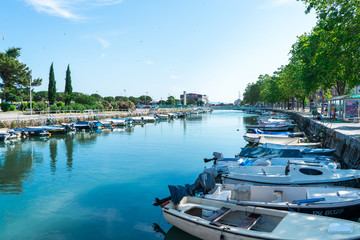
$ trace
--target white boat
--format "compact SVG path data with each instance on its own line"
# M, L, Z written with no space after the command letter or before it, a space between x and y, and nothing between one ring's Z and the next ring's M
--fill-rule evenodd
M298 137L290 138L285 138L270 136L261 136L258 142L258 144L273 143L278 144L295 146L308 147L317 147L321 146L321 143L320 142L316 143L312 143L306 142L307 140L307 138L296 138Z
M340 219L336 219L328 217L313 215L249 206L244 206L202 198L184 197L179 204L176 205L171 202L161 209L167 222L188 233L202 239L211 240L215 240L224 239L228 240L251 239L322 239L360 239L360 224L356 222Z
M265 142L269 141L272 142L304 142L308 139L305 137L299 137L292 135L273 135L263 134L249 133L245 133L243 136L243 137L247 142L255 144L259 143L261 138L263 138L262 141Z
M215 188L211 193L203 195L205 198L257 207L261 207L292 211L317 215L327 216L340 218L357 221L360 216L360 189L356 188L332 187L310 187L304 186L300 187L294 186L255 186L239 184L238 185L230 184L217 184Z
M360 170L350 169L345 170L343 169L332 169L323 164L317 164L301 163L289 161L286 166L244 166L228 167L229 173L225 175L223 175L222 182L228 184L233 184L248 183L254 185L301 185L322 186L326 185L331 186L340 186L355 187L359 186L360 176Z
M257 124L255 125L247 125L246 128L250 130L257 129L259 129L263 131L286 131L292 128L285 124Z
M278 154L270 154L259 157L254 158L248 157L242 157L238 156L234 158L224 158L221 154L214 152L214 159L204 159L204 162L214 161L213 166L205 169L204 171L212 174L217 177L219 175L231 173L233 168L247 166L247 167L268 166L286 166L290 160L292 164L321 164L331 169L336 169L340 168L340 164L334 161L333 157L325 156L314 156L308 155L302 156L299 150L289 150L285 149L287 150L283 150ZM290 155L286 153L290 151Z
M142 116L142 121L146 123L149 122L156 122L156 118L153 116Z
M156 114L157 118L160 120L168 120L169 119L169 115L167 114Z
M112 119L102 119L98 122L100 122L102 127L108 128L112 128L115 127L115 123L114 125Z
M139 124L143 123L142 117L136 116L138 117L131 117L130 120L131 120L133 124Z

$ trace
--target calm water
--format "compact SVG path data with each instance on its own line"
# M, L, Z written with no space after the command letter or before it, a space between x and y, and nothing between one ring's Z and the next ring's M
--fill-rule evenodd
M0 239L137 239L164 239L164 234L153 230L153 223L157 223L167 235L165 239L196 239L166 223L160 208L151 206L155 197L163 198L169 196L167 184L180 185L187 183L192 184L204 168L203 157L212 157L212 152L218 151L229 157L233 157L246 144L242 137L245 124L254 118L249 115L234 111L216 111L210 114L204 114L174 121L136 127L132 129L118 129L96 133L80 133L63 136L53 136L48 139L33 139L12 145L0 144L0 219Z

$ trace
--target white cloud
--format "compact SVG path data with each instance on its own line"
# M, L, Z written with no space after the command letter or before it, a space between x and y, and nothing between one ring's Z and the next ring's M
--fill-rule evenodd
M146 64L150 65L153 64L153 61L148 60L147 59Z
M71 2L70 2L63 0L26 0L26 2L34 7L37 12L44 12L50 15L74 20L79 19L83 18L79 15L74 14L71 10L72 9Z
M173 79L180 79L183 77L181 76L175 75L171 75L170 78Z
M77 9L84 9L94 7L99 7L120 4L123 0L23 0L33 7L38 12L43 12L50 15L67 19L74 20L84 19L86 18L74 12Z

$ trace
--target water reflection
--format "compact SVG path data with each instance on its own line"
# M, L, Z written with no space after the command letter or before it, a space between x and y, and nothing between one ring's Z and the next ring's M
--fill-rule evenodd
M168 230L168 232L163 231L160 226L156 223L153 223L153 228L155 232L160 233L163 235L164 235L164 240L199 240L199 238L193 236L173 226Z
M56 164L57 148L57 140L55 139L51 139L50 142L49 146L50 154L50 168L52 173L54 174L56 171Z
M6 151L1 154L0 173L0 190L1 194L20 194L22 191L23 183L32 171L33 167L33 156L30 149L25 149L24 145L20 144L6 144L2 145Z
M72 171L73 163L73 145L74 135L72 134L67 134L65 140L66 151L67 161L67 169L70 173Z

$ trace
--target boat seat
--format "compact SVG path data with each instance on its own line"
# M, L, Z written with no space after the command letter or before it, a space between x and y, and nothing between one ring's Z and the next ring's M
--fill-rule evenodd
M209 220L211 222L218 218L222 215L226 213L230 210L230 208L222 207L222 208L216 211L206 219Z
M275 203L282 202L283 194L283 192L281 191L276 191L276 189L273 193L273 197L272 202Z
M249 230L250 228L256 224L259 219L260 219L261 215L253 213L252 213L237 227Z

